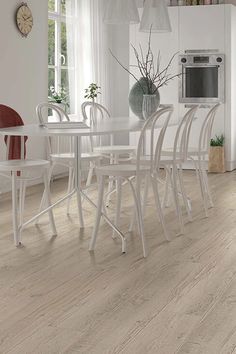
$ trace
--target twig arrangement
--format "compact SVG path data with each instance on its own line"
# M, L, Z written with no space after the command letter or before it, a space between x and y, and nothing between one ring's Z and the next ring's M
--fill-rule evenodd
M152 33L150 28L147 53L144 55L141 45L139 45L140 54L138 50L131 44L138 64L130 66L133 67L138 68L141 75L146 81L148 92L145 92L144 87L140 84L139 80L135 75L135 74L122 64L119 59L115 56L111 50L110 51L111 54L122 68L130 74L139 84L144 94L146 93L151 94L155 94L159 88L168 84L173 79L182 75L181 73L173 75L169 74L169 70L174 59L177 53L173 55L165 68L161 70L160 69L161 58L160 51L158 51L157 59L155 60L153 52L151 48L151 35Z

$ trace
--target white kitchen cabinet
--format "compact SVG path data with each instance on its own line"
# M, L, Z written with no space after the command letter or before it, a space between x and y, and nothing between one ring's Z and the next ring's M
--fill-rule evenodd
M194 49L216 49L224 53L225 51L225 5L210 5L208 6L186 6L178 7L179 11L179 50L182 52L187 49L191 50Z

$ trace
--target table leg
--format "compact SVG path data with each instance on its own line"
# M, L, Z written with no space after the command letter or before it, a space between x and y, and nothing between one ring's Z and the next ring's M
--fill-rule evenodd
M81 173L82 169L81 157L81 138L80 136L76 136L75 139L75 190L76 188L77 201L79 216L80 227L83 228L84 228L84 224L82 207L81 192Z

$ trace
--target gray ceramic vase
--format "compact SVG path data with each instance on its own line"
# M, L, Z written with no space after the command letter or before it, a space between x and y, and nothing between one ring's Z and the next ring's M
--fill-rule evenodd
M148 88L147 81L145 78L141 78L139 81L134 84L130 91L129 96L129 104L131 109L133 113L141 119L144 119L143 112L143 96L144 94L148 94ZM158 90L156 93L156 107L152 108L154 109L153 113L156 111L160 103L160 96ZM152 89L154 91L156 87L153 84Z

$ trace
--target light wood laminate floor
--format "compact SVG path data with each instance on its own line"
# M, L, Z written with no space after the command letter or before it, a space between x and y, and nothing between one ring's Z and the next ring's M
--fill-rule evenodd
M72 201L71 216L67 217L64 204L54 210L58 232L58 237L50 237L46 216L41 219L39 227L30 226L23 233L23 247L16 249L13 244L11 229L11 204L6 195L0 198L0 353L23 354L81 353L86 354L150 354L225 354L236 353L236 172L209 176L216 208L210 210L208 220L204 216L194 173L190 171L184 173L188 191L193 200L194 222L186 224L184 236L175 237L178 227L173 207L166 209L166 216L173 240L168 243L164 240L163 233L157 219L152 198L150 200L145 219L145 228L149 249L149 257L143 260L140 240L136 234L130 235L127 255L121 255L120 240L112 241L111 230L105 223L101 225L97 246L94 254L88 253L88 244L94 220L94 211L85 203L85 229L79 231L75 200ZM28 188L26 207L26 217L36 212L42 186ZM126 231L133 208L127 185L124 194L121 228ZM66 178L54 182L52 188L54 198L61 196L66 186ZM93 197L96 201L96 193L92 192Z

